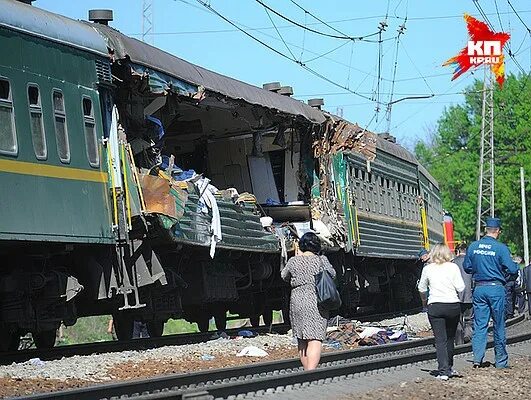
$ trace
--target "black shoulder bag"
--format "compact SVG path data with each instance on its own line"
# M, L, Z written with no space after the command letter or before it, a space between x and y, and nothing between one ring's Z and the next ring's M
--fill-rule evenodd
M330 273L324 269L323 263L321 259L320 261L321 269L315 276L315 285L317 297L317 302L319 307L324 310L328 311L336 309L340 307L342 303L340 295L337 289L334 281Z

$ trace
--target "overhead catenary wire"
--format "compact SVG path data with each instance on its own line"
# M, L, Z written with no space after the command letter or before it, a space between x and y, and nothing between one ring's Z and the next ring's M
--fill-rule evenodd
M255 31L273 40L282 41L277 37L262 31L266 29L274 29L273 27L261 28L253 28L239 22L226 18L226 21L236 28L235 29L225 30L210 30L205 32L211 33L228 32L242 32L242 27L249 31ZM364 71L356 67L314 51L305 48L304 51L311 54L318 56L338 65L348 68L366 75L368 74L374 77L370 72ZM176 2L178 1L207 13L215 15L212 11L199 5L193 4L186 0L172 0ZM287 40L286 43L292 47L302 50L304 48ZM189 31L185 33L201 33L201 31ZM356 18L348 20L367 19L365 18ZM384 39L385 41L395 39L393 38L387 38L389 39ZM388 80L382 77L383 82ZM172 34L171 32L166 34Z
M488 17L479 3L479 0L473 0L473 2L481 16L484 18L485 22L494 33L495 29ZM511 50L506 43L504 46L507 50L508 54L511 58L520 71L524 74L526 74L525 70L523 68L518 61L514 56Z
M378 34L378 32L373 33L359 36L355 37L343 34L339 35L329 34L325 32L319 31L309 27L301 24L286 16L274 9L265 3L261 0L254 0L258 3L281 18L289 22L294 25L306 30L315 34L332 38L336 39L351 40L353 41L358 40L363 40L368 37L374 36Z
M279 37L285 46L288 51L291 55L293 59L296 59L295 55L293 53L280 33L273 20L267 8L265 7L264 6L264 10L276 31Z
M516 10L511 3L510 0L506 0L513 11L514 13L527 30L529 34L531 34L531 30L530 28L524 21Z
M297 7L303 11L304 11L305 15L309 15L318 21L332 30L346 37L350 36L337 29L325 21L324 21L303 7L293 0L290 0L292 4L293 4Z
M221 29L217 30L205 30L183 31L157 32L153 32L153 36L162 35L185 35L190 34L194 35L199 34L213 34L238 32L238 29ZM417 21L426 21L442 19L453 19L462 18L462 14L458 15L435 16L415 17L408 17L410 21L416 20ZM374 19L380 19L384 17L383 15L374 15L370 16L358 17L344 19L332 20L326 23L339 23L356 21ZM175 2L180 2L187 5L202 11L209 12L209 11L186 0L172 0ZM271 30L275 28L271 27L246 27L246 29L254 31ZM293 25L277 25L278 29L285 29L296 28ZM320 22L304 24L309 26L318 25L322 25L321 21ZM520 10L518 14L527 13L531 13L531 10ZM389 18L402 19L405 17L396 15L394 16L389 16ZM143 33L127 33L131 36L141 36ZM505 15L510 14L513 12L500 12L500 15ZM494 13L487 13L487 15L497 15Z
M240 27L235 23L220 13L209 4L202 0L196 0L197 2L210 10L222 19L236 28L250 38L272 51L278 55L299 65L304 69L312 74L317 77L331 84L359 97L369 100L373 100L368 96L366 96L352 90L338 83L318 72L309 67L302 62L285 54L271 46L265 42L259 39L245 30Z
M398 33L397 38L396 36L395 58L394 62L392 79L391 88L389 96L389 101L387 105L386 113L387 127L386 132L389 132L390 128L393 100L394 90L398 65L400 38L405 32L406 29L407 17L406 17L403 24L399 26Z

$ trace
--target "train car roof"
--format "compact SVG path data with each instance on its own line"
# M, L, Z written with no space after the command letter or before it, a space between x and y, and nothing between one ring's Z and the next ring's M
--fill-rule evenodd
M55 42L60 43L104 56L108 55L106 44L102 37L89 25L83 24L78 21L29 5L16 0L0 0L0 26L21 32Z
M418 165L419 172L423 175L434 185L439 188L438 182L435 179L427 170L424 166L422 166L413 154L405 148L398 144L390 141L378 135L377 143L376 144L377 148L416 165Z
M129 37L111 27L99 24L90 24L106 38L108 47L114 51L117 59L129 58L132 62L167 74L192 84L199 85L212 92L218 93L233 99L242 100L250 104L257 105L280 111L288 114L300 116L314 123L323 123L326 119L321 111L313 108L298 100L269 91L252 85L214 72L181 59L173 55L134 38Z

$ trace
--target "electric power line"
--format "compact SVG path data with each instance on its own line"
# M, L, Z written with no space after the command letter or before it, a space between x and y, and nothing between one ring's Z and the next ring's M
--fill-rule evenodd
M376 36L378 32L366 35L355 37L350 36L341 34L341 36L330 34L313 29L303 25L295 21L272 8L265 3L261 0L254 0L258 3L281 18L291 23L292 24L297 26L308 31L319 35L337 39L350 40L354 41L357 40L363 40L367 37Z
M511 3L510 0L507 0L508 3L511 8L517 17L523 25L524 25L528 32L529 33L531 34L531 30L520 16L518 12L515 9Z
M293 4L303 11L304 11L305 15L307 14L309 15L324 25L336 32L346 37L350 36L340 31L328 23L324 21L303 7L293 0L290 0L292 4Z
M280 56L293 62L297 64L307 71L325 81L348 92L357 96L368 100L372 100L371 98L349 89L314 70L295 58L292 58L259 39L245 30L241 28L234 22L229 19L220 13L209 4L202 0L195 0L200 4L211 11L225 21L233 26L252 39L275 53Z

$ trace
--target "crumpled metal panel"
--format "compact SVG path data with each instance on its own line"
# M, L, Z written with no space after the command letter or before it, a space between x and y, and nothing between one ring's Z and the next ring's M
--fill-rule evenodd
M355 152L363 154L368 161L375 159L376 153L377 135L343 119L327 114L328 118L323 130L317 139L313 142L314 156L318 158L343 151L346 152Z
M222 249L239 250L251 252L280 252L280 244L277 236L264 230L260 222L259 217L255 212L254 206L250 204L238 205L228 201L217 199L221 222L222 240L217 244L216 249ZM197 245L206 248L210 248L211 234L210 230L212 215L210 209L208 214L202 212L198 194L189 193L186 203L183 217L178 220L164 215L156 214L161 242Z
M145 204L146 212L155 213L161 213L172 217L177 218L176 199L170 192L170 183L165 179L160 177L143 174L144 175L140 175L140 180Z
M192 84L199 85L212 92L218 93L233 99L242 100L248 103L265 107L289 114L301 116L314 123L321 123L325 122L325 116L321 111L289 97L280 95L226 76L219 74L188 62L138 40L127 36L108 26L94 24L93 26L107 41L108 45L114 52L115 59L122 59L129 58L133 63L142 65L163 72Z
M72 19L31 6L18 1L8 0L0 0L0 25L49 40L61 43L105 56L109 55L107 49L105 42L102 38L91 26Z

